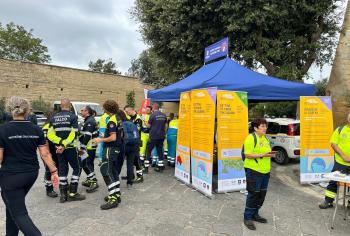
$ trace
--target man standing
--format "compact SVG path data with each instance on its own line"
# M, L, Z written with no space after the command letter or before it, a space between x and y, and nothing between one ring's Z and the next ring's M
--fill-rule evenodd
M148 122L147 127L150 128L149 135L150 139L146 149L145 171L147 174L149 166L150 165L151 153L154 147L156 147L157 152L159 159L157 167L156 166L155 171L160 172L162 172L164 168L164 164L163 161L164 157L163 150L163 145L165 137L166 131L167 118L165 114L159 111L159 105L156 103L154 103L152 109L153 107L153 112Z
M140 155L141 165L145 166L144 165L144 162L146 153L146 149L149 139L149 129L147 126L149 119L152 113L152 106L147 106L146 109L146 114L142 115L141 118L143 122L142 125L141 134L141 138L142 144L140 148Z
M333 133L330 142L331 142L331 146L335 152L335 159L334 166L332 172L337 171L343 171L350 172L350 113L347 118L347 124L343 126L338 127ZM325 192L325 198L324 202L319 205L319 209L325 209L333 207L333 202L336 196L338 186L336 181L330 181ZM349 202L348 205L349 208Z
M48 139L55 144L57 148L56 152L58 156L59 168L59 178L60 202L63 203L67 201L73 201L84 200L86 196L81 195L77 192L80 174L81 174L81 165L80 160L78 156L77 149L78 127L77 116L71 112L71 105L70 100L66 99L61 99L61 111L53 115L51 119L50 126L48 133ZM69 196L68 193L68 174L69 168L68 164L73 168L73 172L71 177L71 181L69 187Z
M98 185L96 176L94 172L94 161L96 154L96 150L97 144L92 142L94 138L98 137L98 130L96 122L93 116L93 111L89 105L81 109L81 114L84 119L84 123L80 132L81 135L79 139L80 143L80 149L79 153L81 154L82 162L82 167L88 178L82 183L83 186L88 187L87 192L90 193L95 191L99 187Z
M136 167L136 178L134 175L133 179L133 183L138 183L143 182L143 174L140 157L140 147L141 141L140 139L138 145L136 145L136 150L134 162L134 166ZM139 137L141 137L141 132L143 124L142 120L140 115L138 115L134 108L130 106L126 106L125 109L126 113L128 114L130 118L129 120L134 124L135 124L139 132Z

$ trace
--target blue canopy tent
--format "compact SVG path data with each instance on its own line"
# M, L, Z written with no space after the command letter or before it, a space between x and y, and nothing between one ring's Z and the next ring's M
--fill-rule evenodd
M199 88L216 87L219 89L224 90L243 91L248 92L248 99L252 101L298 101L300 96L310 96L315 95L315 86L311 84L306 84L282 80L253 71L240 65L229 58L224 59L210 64L205 65L184 79L168 86L160 89L148 91L148 97L153 101L165 101L163 102L179 101L180 95L181 92Z

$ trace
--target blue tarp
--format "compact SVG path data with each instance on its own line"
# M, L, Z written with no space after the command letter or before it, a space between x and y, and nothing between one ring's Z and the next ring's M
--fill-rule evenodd
M192 74L182 80L163 88L149 91L147 96L153 101L179 101L180 93L184 91L201 88L216 87L221 90L243 91L248 92L248 99L258 101L288 101L299 100L299 96L311 96L315 95L315 86L311 84L306 84L288 81L279 79L253 71L240 65L229 58L225 58L225 59L209 64L203 66Z

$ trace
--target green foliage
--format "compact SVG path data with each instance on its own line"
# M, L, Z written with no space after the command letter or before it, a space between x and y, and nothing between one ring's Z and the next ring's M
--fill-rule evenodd
M297 102L293 102L289 101L290 102L271 102L255 104L250 104L251 110L255 117L261 117L265 116L272 117L281 117L294 118L296 117L297 107Z
M325 79L320 80L315 83L316 91L316 96L326 96L326 88L328 83L328 79L327 78L323 78Z
M35 110L41 111L45 113L45 114L52 110L51 104L49 102L45 102L43 98L40 95L39 98L37 100L33 100L31 103L32 109Z
M41 63L45 63L50 62L51 58L48 54L48 50L46 46L42 45L42 39L36 38L32 35L33 29L28 31L22 26L16 25L12 22L4 26L0 25L0 58L28 61L32 62Z
M248 67L253 68L264 67L268 74L285 79L300 81L306 75L309 68L315 61L319 66L331 61L336 42L335 37L339 30L337 24L339 17L336 13L336 3L344 0L293 1L289 0L284 1L276 0L225 0L201 1L179 0L136 0L132 14L141 24L141 31L144 41L151 46L150 50L156 54L151 64L157 65L157 70L150 78L163 78L167 81L179 79L203 65L203 52L204 47L226 36L230 37L230 45L231 57Z
M126 95L126 101L127 105L131 106L131 107L135 108L136 101L135 100L135 91L133 90L131 91L129 91Z
M2 97L0 100L0 114L4 112L5 110L5 105L6 101L5 97Z
M120 75L121 73L117 68L115 63L111 61L113 60L111 58L107 60L101 59L97 59L96 62L90 61L89 64L89 70L97 72L108 73L112 74L116 74Z

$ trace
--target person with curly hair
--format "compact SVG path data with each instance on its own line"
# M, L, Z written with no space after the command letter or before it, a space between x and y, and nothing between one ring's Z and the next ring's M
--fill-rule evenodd
M114 208L118 206L121 201L120 182L119 178L119 174L116 168L116 164L122 152L121 150L123 142L122 139L122 125L120 119L117 119L117 115L119 107L116 101L112 100L107 100L103 105L104 112L109 115L109 119L104 137L94 139L94 143L104 143L103 149L102 160L100 170L108 190L109 195L103 199L107 202L99 207L103 210L106 210Z

